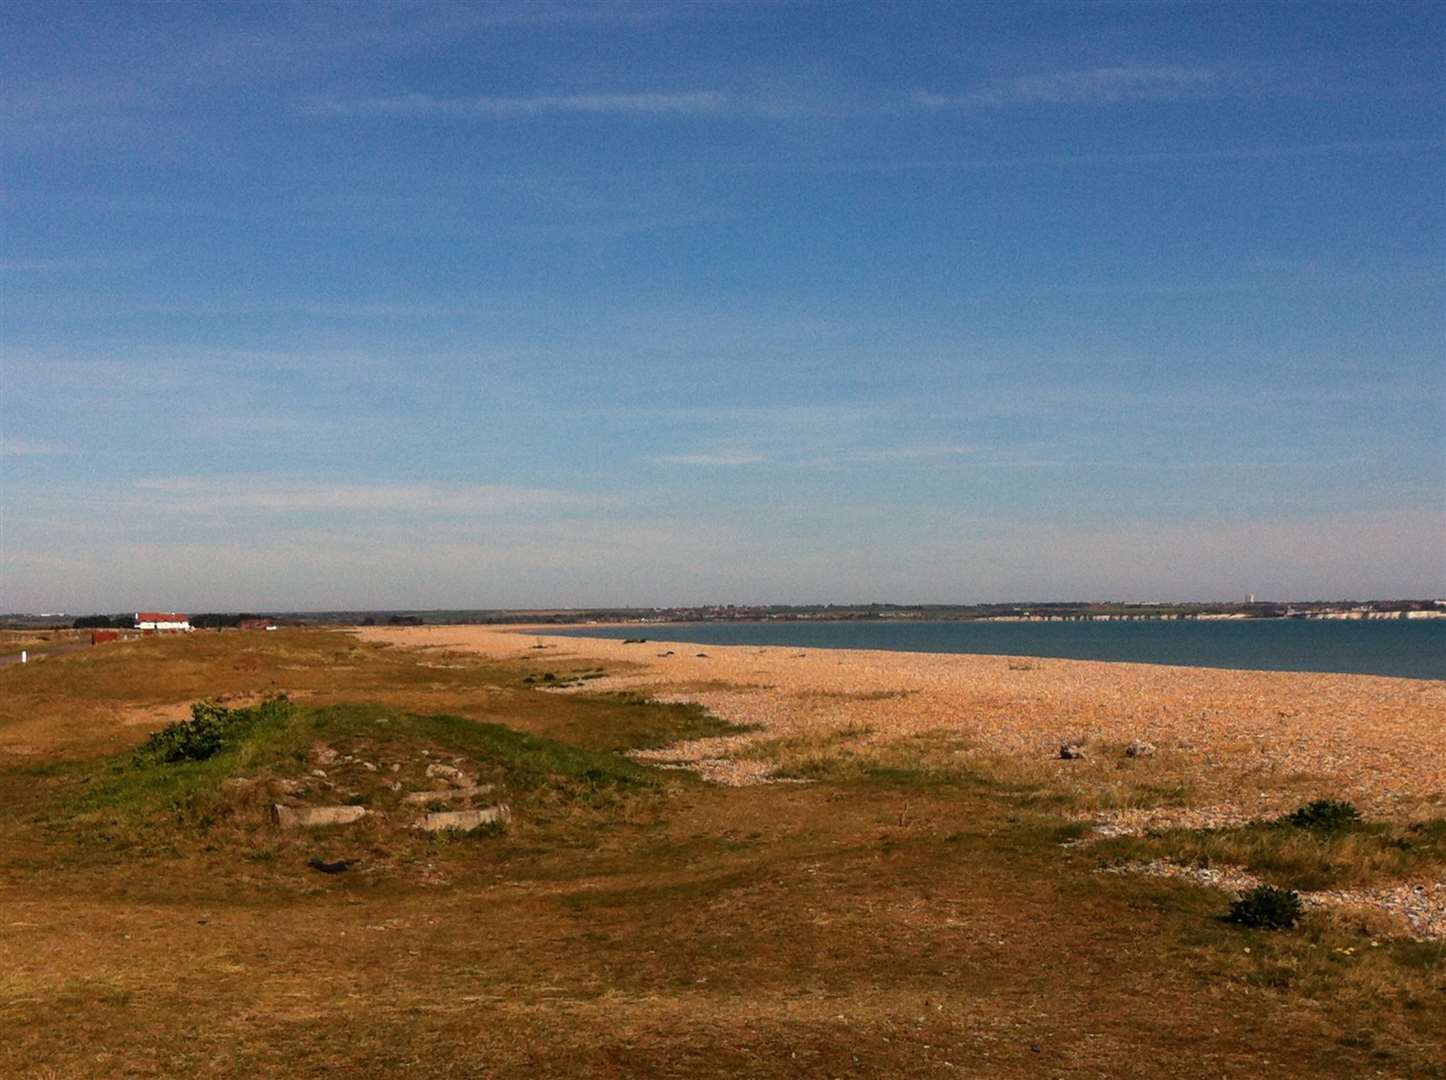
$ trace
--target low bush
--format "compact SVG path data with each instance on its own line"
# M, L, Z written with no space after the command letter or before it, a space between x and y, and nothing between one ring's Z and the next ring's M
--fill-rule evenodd
M1363 816L1351 802L1322 797L1303 805L1282 818L1283 822L1292 826L1323 832L1335 832L1360 823Z
M152 734L135 752L134 761L137 765L207 760L238 741L246 731L262 720L277 717L291 710L291 706L285 697L270 698L257 706L245 709L231 709L214 702L205 701L193 703L191 719L171 724Z
M1264 929L1288 929L1294 927L1302 916L1303 910L1299 896L1295 891L1262 884L1249 891L1232 903L1227 921L1248 927Z

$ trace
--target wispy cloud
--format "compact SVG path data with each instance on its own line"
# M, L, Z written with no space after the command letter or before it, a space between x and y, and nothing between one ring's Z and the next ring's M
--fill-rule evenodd
M831 439L774 439L774 450L712 450L663 455L651 459L661 464L725 468L766 464L781 469L808 470L828 470L859 466L965 466L981 468L1034 468L1057 464L1038 457L1033 447L972 445L942 443L883 446L849 446L844 434Z
M808 172L820 174L883 174L940 171L1001 170L1043 168L1149 166L1158 164L1269 161L1339 155L1382 156L1434 152L1446 148L1446 140L1433 138L1342 141L1325 143L1248 146L1225 146L1186 150L1044 154L992 157L876 160L796 161L759 161L734 164L733 170L743 172Z
M847 456L849 460L861 462L894 462L935 461L975 456L986 450L986 447L948 444L930 444L926 445L908 445L859 449L851 452Z
M180 514L240 510L280 512L296 511L450 513L488 513L592 503L598 500L554 489L498 485L333 484L311 481L286 482L262 477L181 477L145 478L134 483L135 500L153 511Z
M96 271L116 269L132 269L145 265L146 258L139 255L95 255L97 256L22 258L0 260L0 273L35 274Z
M66 453L70 452L68 448L51 443L8 437L0 439L0 457L42 456Z
M653 460L666 464L719 467L733 467L767 463L769 459L767 455L760 453L748 453L691 453L659 456Z
M189 433L199 436L243 436L268 437L286 434L300 434L310 437L347 430L354 431L356 426L363 422L354 418L347 420L337 417L326 418L304 415L289 415L262 413L208 413L202 412L186 417L185 428Z
M928 109L982 108L1033 105L1075 105L1098 106L1142 102L1164 102L1198 100L1221 95L1230 81L1217 70L1204 67L1166 66L1112 66L992 80L977 85L961 93L940 93L921 90L915 92L912 100L917 107Z
M451 118L526 119L551 114L715 114L724 110L728 101L726 94L713 90L687 90L674 92L614 93L600 92L559 95L446 97L415 93L398 96L351 99L330 99L310 102L300 107L301 114L316 117Z

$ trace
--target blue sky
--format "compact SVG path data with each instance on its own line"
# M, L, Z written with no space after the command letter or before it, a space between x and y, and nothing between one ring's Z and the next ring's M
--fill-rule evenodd
M1446 595L1446 217L1443 10L1439 4L854 4L831 3L383 5L7 4L3 17L3 357L0 610L541 606L697 603Z

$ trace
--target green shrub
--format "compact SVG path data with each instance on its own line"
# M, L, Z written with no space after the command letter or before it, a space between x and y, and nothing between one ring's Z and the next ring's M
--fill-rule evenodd
M1265 929L1288 929L1294 927L1302 916L1303 911L1299 896L1295 891L1262 884L1249 891L1232 903L1227 921L1249 927Z
M1296 809L1281 820L1292 826L1324 832L1336 832L1361 822L1363 816L1351 802L1325 798L1314 800Z
M202 701L192 704L190 720L173 723L154 733L136 751L133 759L136 765L207 760L238 741L241 736L258 722L292 708L286 698L277 696L249 709L230 709L213 702Z

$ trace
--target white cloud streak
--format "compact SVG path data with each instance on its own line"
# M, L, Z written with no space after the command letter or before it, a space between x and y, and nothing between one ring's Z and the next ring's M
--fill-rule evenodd
M1210 68L1174 66L1113 66L1083 70L991 80L957 94L916 91L912 101L917 107L930 110L985 108L1038 105L1067 105L1098 106L1145 102L1193 101L1222 95L1229 82L1220 72Z
M97 255L93 256L22 258L0 260L0 273L37 274L86 272L139 268L148 261L146 257L138 255Z
M18 438L0 438L0 457L16 457L43 456L61 454L70 452L68 448L49 443Z
M330 99L308 103L299 109L303 115L324 118L370 117L385 118L528 119L550 114L662 114L695 115L718 114L725 109L729 99L722 93L711 89L673 92L605 93L598 92L562 95L506 96L485 96L442 98L420 93L397 96L357 99Z
M984 447L946 444L931 444L868 448L853 451L846 456L848 460L860 462L903 462L938 461L978 455L989 448Z
M293 511L447 513L490 513L597 503L596 499L553 489L497 485L426 485L332 484L310 481L287 482L261 478L162 477L136 481L134 501L155 513L206 514L222 511L247 510L269 512Z
M828 448L798 440L798 445L788 446L776 440L776 448L770 454L759 450L710 450L657 456L650 460L659 464L723 468L759 465L767 465L780 469L835 469L853 466L909 466L992 468L1035 468L1061 464L1042 459L1028 447L1000 447L939 444Z
M657 463L668 464L715 467L733 467L768 463L768 457L760 453L689 453L687 454L665 455L654 458Z

